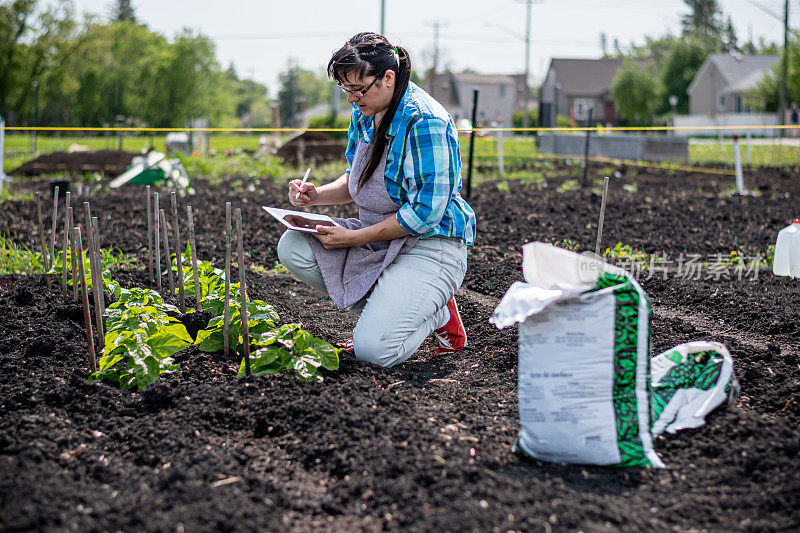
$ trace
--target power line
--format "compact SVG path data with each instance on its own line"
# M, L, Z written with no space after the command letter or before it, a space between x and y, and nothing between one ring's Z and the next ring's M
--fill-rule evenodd
M754 0L744 0L748 3L782 23L783 21L783 17L777 13L759 3Z

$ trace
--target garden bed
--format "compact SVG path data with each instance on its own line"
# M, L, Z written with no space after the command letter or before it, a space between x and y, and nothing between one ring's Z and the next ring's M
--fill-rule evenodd
M98 172L109 177L115 177L122 173L131 163L133 158L139 154L115 150L98 150L83 152L54 152L42 155L23 164L9 172L9 176L34 176L53 173L64 173L81 174L91 172Z
M410 361L394 369L378 369L343 356L339 372L326 372L322 383L302 383L287 377L237 378L238 359L191 348L174 355L181 368L137 394L98 382L87 383L88 365L80 306L65 300L36 276L0 276L0 529L151 530L491 530L729 529L780 530L800 528L800 323L797 319L798 282L772 276L770 268L737 271L731 263L715 262L717 256L766 254L778 231L796 216L800 174L770 169L745 177L756 196L730 197L732 178L698 174L631 171L612 181L603 246L630 245L632 263L656 256L663 271L644 271L638 276L653 301L653 353L690 340L722 341L731 351L743 392L736 406L711 414L705 427L656 440L667 469L627 470L523 462L509 452L519 429L516 392L516 330L497 330L486 321L511 282L521 279L521 245L539 239L583 250L593 249L600 201L597 190L572 190L556 178L542 188L520 181L487 181L475 187L470 202L479 217L478 235L459 300L470 339L466 351L435 358L430 339ZM215 189L196 183L197 195L180 200L193 205L200 257L221 263L224 253L222 233L225 200L242 209L249 264L264 267L248 273L248 294L276 306L283 322L301 322L312 334L333 342L345 340L356 320L274 266L281 227L259 209L261 205L286 205L285 188L271 184L229 180ZM144 189L127 187L91 198L93 214L100 217L101 244L143 258L145 238ZM33 246L34 203L8 201L0 212L0 231L16 242ZM150 286L144 270L126 270L110 275L125 286ZM679 255L700 255L700 280L683 275ZM347 207L325 209L332 214L352 213ZM23 186L44 191L48 184L34 183Z

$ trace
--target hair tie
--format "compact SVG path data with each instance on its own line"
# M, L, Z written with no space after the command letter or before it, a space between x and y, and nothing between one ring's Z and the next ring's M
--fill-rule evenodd
M399 53L397 48L396 46L392 46L392 48L395 53Z

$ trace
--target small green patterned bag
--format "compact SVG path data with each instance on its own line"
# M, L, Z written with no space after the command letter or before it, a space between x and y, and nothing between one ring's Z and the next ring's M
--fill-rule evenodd
M674 433L679 430L699 427L705 424L705 416L725 402L732 403L738 398L739 385L734 376L732 359L726 347L720 343L708 341L695 341L679 345L654 357L651 363L651 415L653 436L658 436L663 432Z

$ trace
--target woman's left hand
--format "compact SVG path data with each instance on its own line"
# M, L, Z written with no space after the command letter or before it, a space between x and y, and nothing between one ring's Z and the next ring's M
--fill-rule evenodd
M316 226L317 234L313 234L321 242L325 249L337 249L360 245L357 241L356 236L356 230L352 230L338 226Z

